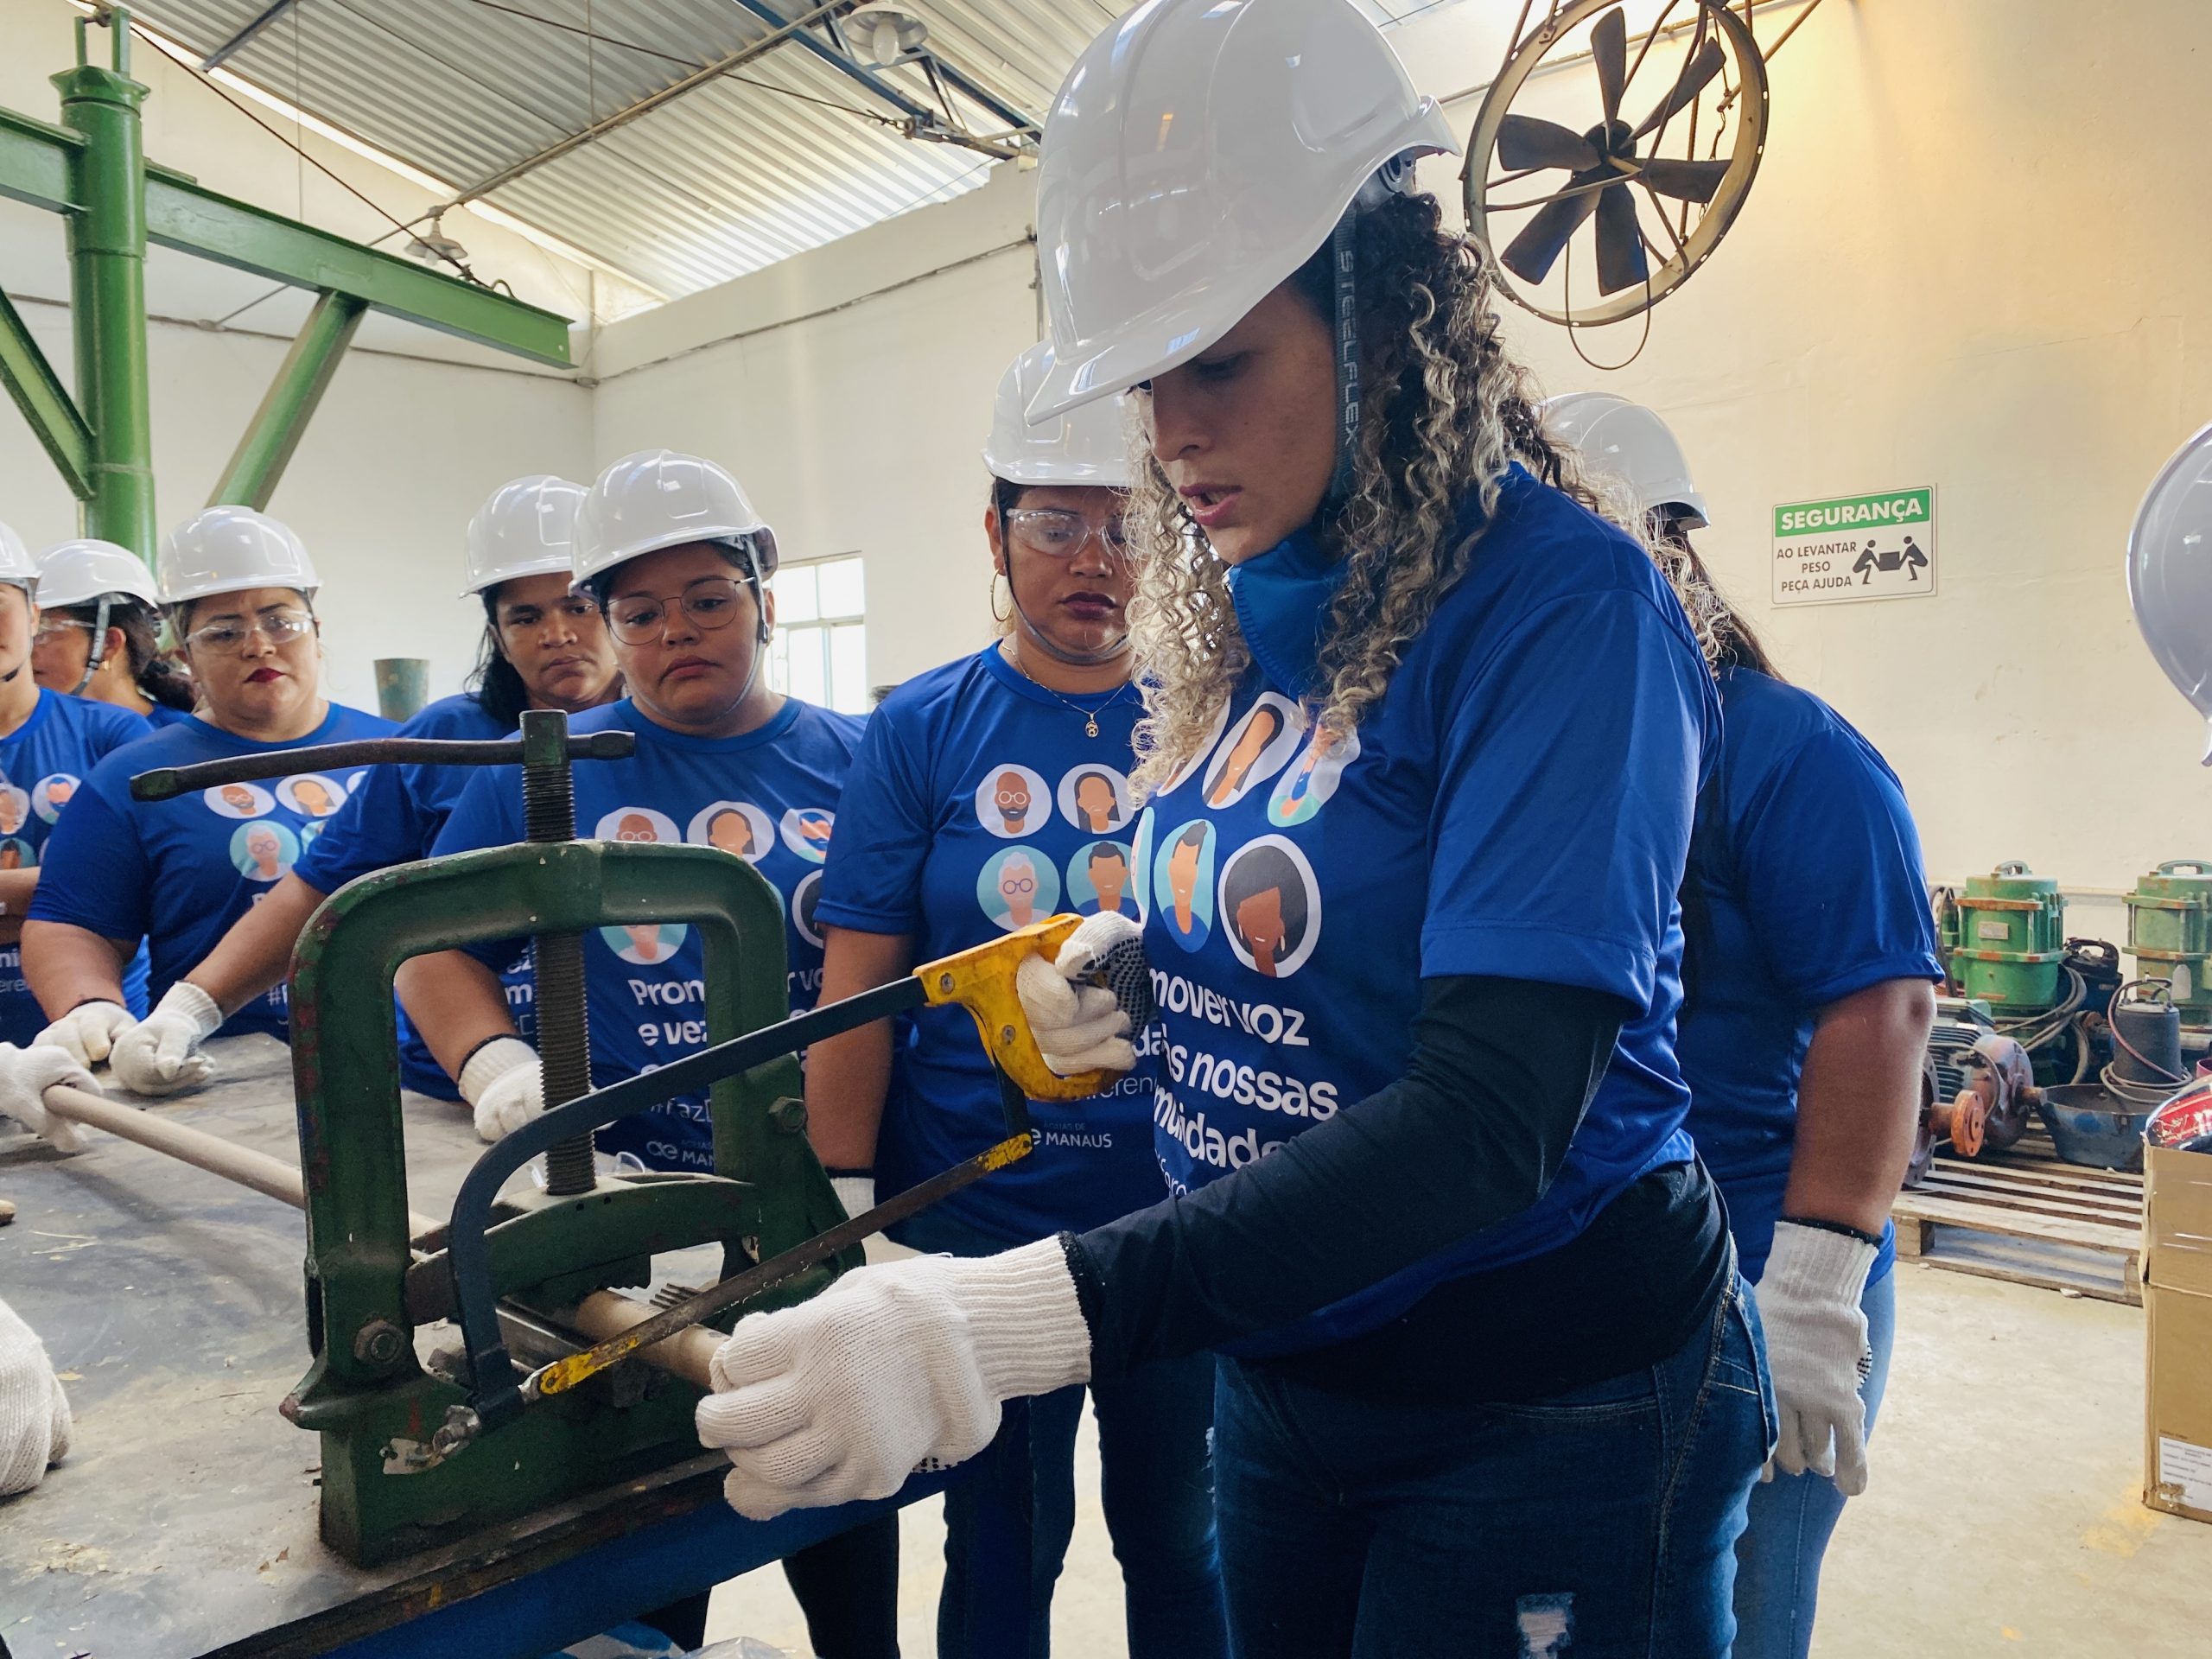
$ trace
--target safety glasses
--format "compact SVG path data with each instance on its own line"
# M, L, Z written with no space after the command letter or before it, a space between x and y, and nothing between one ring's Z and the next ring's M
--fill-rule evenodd
M669 601L646 595L628 595L614 600L607 609L609 626L618 641L629 645L646 645L660 635L671 607L678 607L693 625L704 631L716 631L729 625L741 614L742 588L737 582L720 577L704 577L690 583L680 594Z
M1093 536L1109 554L1118 558L1126 555L1127 539L1123 518L1118 512L1102 522L1093 521L1073 510L1059 508L1015 508L1006 512L1004 520L1010 540L1026 550L1048 558L1071 560Z

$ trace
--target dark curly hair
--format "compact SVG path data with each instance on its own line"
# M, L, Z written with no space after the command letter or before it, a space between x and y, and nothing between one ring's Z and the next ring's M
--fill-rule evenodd
M1383 695L1408 645L1426 627L1441 596L1463 575L1478 540L1452 534L1471 490L1487 519L1514 461L1650 547L1641 514L1612 486L1585 474L1577 452L1553 442L1540 421L1541 391L1503 342L1489 257L1476 242L1445 232L1435 198L1397 194L1357 210L1351 230L1357 299L1361 423L1351 463L1351 487L1324 528L1340 552L1344 576L1322 635L1316 720L1324 729L1347 734ZM1209 550L1159 464L1149 458L1139 468L1128 519L1141 573L1131 615L1145 662L1147 717L1138 729L1140 786L1156 787L1203 747L1250 657L1237 630L1222 562ZM1332 244L1324 244L1288 283L1326 319L1336 308ZM1684 593L1702 642L1710 643L1704 607ZM1138 396L1139 417L1148 423L1148 399Z

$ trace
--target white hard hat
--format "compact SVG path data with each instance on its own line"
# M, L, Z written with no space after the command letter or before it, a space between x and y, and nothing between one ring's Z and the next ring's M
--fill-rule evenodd
M2145 645L2173 684L2202 715L2212 722L2212 426L2191 437L2168 460L2145 493L2130 531L2126 552L2126 580L2131 608ZM2212 766L2212 731L2209 731L2203 764Z
M1045 340L1026 350L1010 365L1001 379L995 399L991 430L982 459L995 477L1017 485L1081 485L1126 489L1131 486L1122 398L1101 399L1035 425L1029 424L1026 409L1054 363L1052 345Z
M1148 380L1204 352L1322 246L1364 184L1395 156L1458 149L1438 104L1417 94L1391 46L1350 0L1148 0L1106 29L1079 56L1055 99L1041 138L1036 223L1049 330L1058 360L1029 408L1039 420Z
M467 524L464 596L480 594L499 582L521 577L572 570L576 520L587 493L583 486L552 475L534 475L514 480L495 490Z
M155 606L161 599L151 572L137 555L112 542L88 538L67 541L47 550L38 558L39 598L41 607L61 607L93 603L104 594L123 593Z
M318 575L300 537L283 523L245 506L227 505L206 507L165 537L159 550L158 567L162 602L175 606L206 597L263 587L290 588L310 599L320 586Z
M664 449L628 454L605 468L588 491L575 523L573 579L577 586L626 561L661 549L693 543L750 543L762 577L774 573L778 556L773 535L732 474L710 461Z
M0 522L0 582L18 585L35 598L38 570L20 536L9 525Z
M1547 427L1556 439L1580 451L1591 467L1617 477L1630 486L1640 509L1648 513L1677 507L1688 510L1677 517L1686 528L1703 528L1710 522L1707 499L1694 485L1681 447L1662 419L1651 410L1612 393L1578 391L1553 397L1541 406Z

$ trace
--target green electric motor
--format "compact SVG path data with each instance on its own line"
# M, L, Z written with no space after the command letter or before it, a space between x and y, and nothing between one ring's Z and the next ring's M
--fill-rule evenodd
M2129 951L2136 957L2140 976L2170 980L2172 1002L2188 1025L2212 1024L2212 860L2183 859L2162 862L2155 871L2141 877L2126 897Z
M1999 1020L2049 1007L2059 999L2064 950L2064 905L2055 880L2035 876L2023 861L2006 861L1987 876L1970 877L1956 901L1960 938L1948 964L1966 997L1987 1001Z

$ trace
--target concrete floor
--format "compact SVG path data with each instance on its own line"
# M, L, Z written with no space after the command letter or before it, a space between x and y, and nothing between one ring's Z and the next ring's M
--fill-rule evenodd
M2212 1580L2212 1527L2158 1514L2141 1506L2143 1328L2139 1310L1911 1265L1900 1265L1900 1340L1875 1447L1872 1489L1849 1509L1827 1555L1815 1659L1892 1659L1896 1656L2158 1659L2212 1653L2203 1604ZM1118 1575L1098 1512L1096 1446L1087 1424L1078 1451L1078 1530L1054 1607L1055 1659L1122 1659ZM778 1571L769 1568L718 1591L709 1636L748 1636L804 1656L804 1625ZM943 1528L934 1503L905 1512L901 1644L907 1659L930 1659Z

